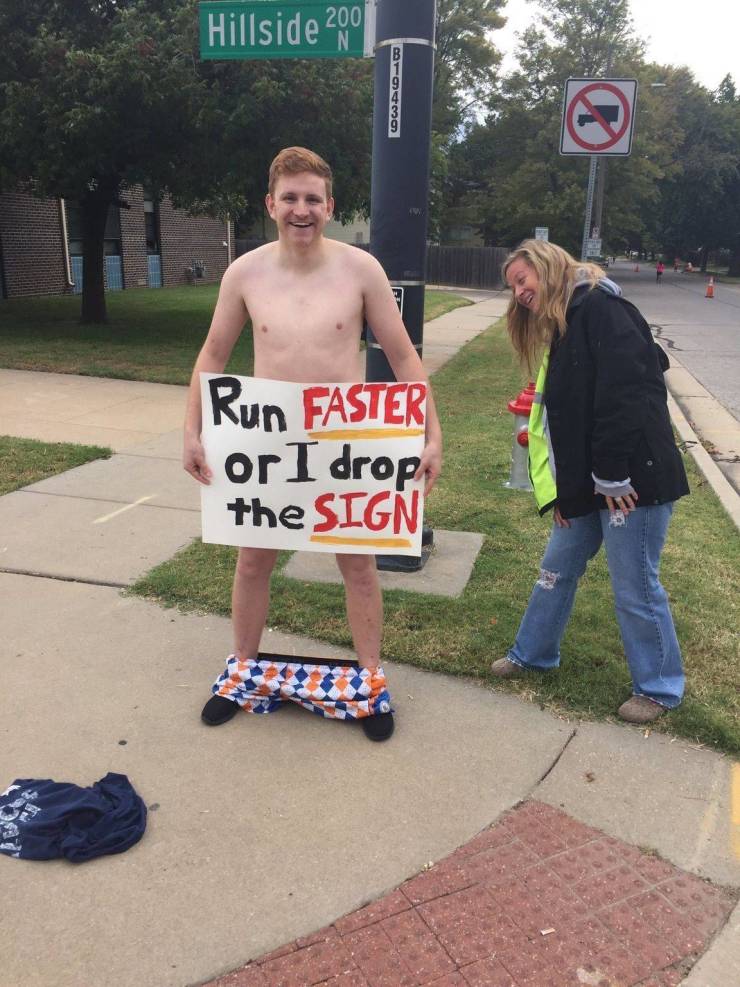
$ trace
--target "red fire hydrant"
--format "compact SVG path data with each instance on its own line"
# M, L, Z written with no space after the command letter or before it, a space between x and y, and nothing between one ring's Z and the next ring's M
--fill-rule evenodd
M517 397L508 403L508 410L515 415L514 424L514 438L512 450L510 478L504 484L505 488L531 491L528 468L528 429L529 417L535 393L535 383L530 381Z

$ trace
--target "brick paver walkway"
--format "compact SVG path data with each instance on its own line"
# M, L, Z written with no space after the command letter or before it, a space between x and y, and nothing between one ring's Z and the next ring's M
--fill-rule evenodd
M678 984L724 922L734 904L734 896L657 858L580 823L548 804L530 801L513 810L466 845L384 897L308 937L293 942L216 981L210 987L307 987L321 983L337 987L542 987L630 987L671 987Z

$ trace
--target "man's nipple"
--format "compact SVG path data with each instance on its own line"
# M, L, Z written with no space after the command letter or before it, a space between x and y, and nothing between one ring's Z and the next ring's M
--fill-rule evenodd
M340 331L343 329L343 324L342 322L338 322L337 324L336 322L336 328L339 332Z
M267 325L263 324L261 327L261 331L264 333L268 333L268 329Z

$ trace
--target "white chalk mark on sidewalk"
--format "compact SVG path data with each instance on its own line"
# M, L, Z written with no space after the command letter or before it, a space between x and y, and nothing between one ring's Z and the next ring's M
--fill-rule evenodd
M152 499L156 495L149 495L140 498L134 502L128 504L113 512L95 519L92 523L97 524L104 523L123 513L124 513L145 502Z

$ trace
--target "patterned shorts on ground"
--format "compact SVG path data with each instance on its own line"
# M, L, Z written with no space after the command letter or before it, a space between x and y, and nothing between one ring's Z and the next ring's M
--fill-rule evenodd
M228 656L226 669L212 687L213 694L237 702L245 711L253 713L269 713L275 711L283 701L293 701L310 711L328 718L343 719L357 719L392 711L385 675L382 668L366 669L351 661L336 664L320 663L315 659L300 660L292 656L260 654L257 659L242 661L235 655Z

